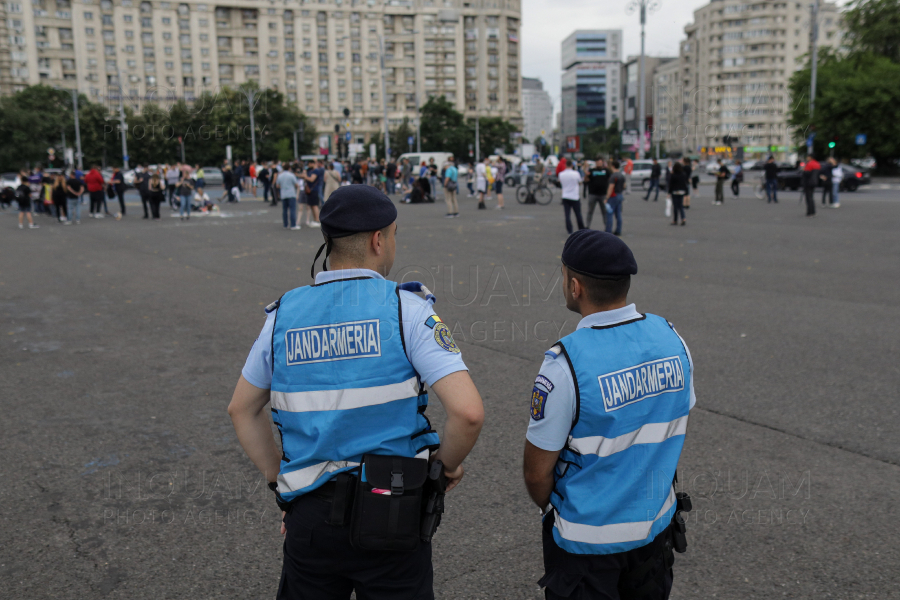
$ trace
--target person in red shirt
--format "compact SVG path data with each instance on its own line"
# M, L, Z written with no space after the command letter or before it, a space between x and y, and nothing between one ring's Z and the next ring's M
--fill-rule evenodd
M567 159L564 157L560 157L555 173L557 176L562 172L566 170L567 166Z
M821 165L812 155L807 162L803 170L803 181L807 210L806 217L814 217L816 212L814 197L814 193L819 180L819 176Z
M90 199L90 216L94 218L104 218L102 211L104 200L104 193L105 183L102 175L99 170L99 165L94 164L86 175L84 179Z

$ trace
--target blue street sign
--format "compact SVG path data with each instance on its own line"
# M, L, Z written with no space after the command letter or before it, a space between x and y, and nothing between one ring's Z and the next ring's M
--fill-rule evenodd
M540 155L536 153L532 155L532 161L535 162L539 161L540 157Z
M408 139L408 145L411 147L414 141L414 137L413 136L409 136Z
M816 135L816 134L817 133L814 132L810 133L806 141L806 146L811 146Z
M129 157L130 156L126 155L123 157L124 161L129 161Z
M345 138L348 143L352 140L352 137L351 132L347 131L345 135Z
M867 135L865 134L856 134L855 139L856 145L865 145L867 142Z

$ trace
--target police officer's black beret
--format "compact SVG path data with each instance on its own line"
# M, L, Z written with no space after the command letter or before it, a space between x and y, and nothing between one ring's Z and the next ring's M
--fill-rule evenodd
M332 238L345 237L356 233L380 230L394 222L397 217L397 210L392 201L382 192L368 185L358 184L340 187L331 194L321 210L320 219L323 233Z
M567 268L581 274L600 279L617 279L637 273L637 264L629 247L619 238L612 234L594 230L584 229L571 234L565 244L562 254L562 262Z

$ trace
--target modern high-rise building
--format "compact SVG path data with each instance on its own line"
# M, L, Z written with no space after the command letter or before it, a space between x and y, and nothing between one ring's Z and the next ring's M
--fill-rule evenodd
M76 89L98 102L118 95L119 72L125 96L135 104L155 98L182 98L191 101L204 91L256 81L260 86L280 90L325 132L344 120L343 109L351 110L350 127L355 141L367 141L371 134L382 130L385 105L391 127L401 123L405 116L415 120L417 99L421 105L431 96L444 96L468 117L501 117L522 126L520 59L520 0L278 0L169 1L147 0L10 0L0 3L0 94L9 94L28 85L41 83ZM380 59L383 44L386 89L383 93Z
M619 92L622 34L622 30L576 30L562 42L561 51L562 62L561 119L561 136L582 134L598 127L606 127L620 117L621 106Z
M790 151L794 143L788 124L791 102L808 102L808 96L791 99L788 86L791 75L808 64L811 13L808 3L790 2L715 0L694 11L694 22L685 27L687 39L681 43L678 70L667 64L655 77L665 76L667 89L655 96L654 114L665 109L666 123L653 135L661 135L668 150L694 154L721 155L742 154L749 158L761 157L771 152L781 156ZM839 11L835 4L822 2L818 16L819 46L840 47Z
M540 79L522 77L522 86L523 124L522 134L529 142L534 143L543 136L549 142L552 126L552 101L548 92L543 89L543 85Z

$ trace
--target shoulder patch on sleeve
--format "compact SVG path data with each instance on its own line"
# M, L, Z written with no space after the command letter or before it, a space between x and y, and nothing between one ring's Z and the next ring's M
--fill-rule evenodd
M548 391L542 389L535 385L532 392L530 413L533 420L538 421L543 419L545 415L544 414L546 403L549 393Z
M561 347L558 343L545 352L545 355L554 358L558 357L561 352Z
M551 380L543 375L539 374L536 378L534 383L536 387L539 385L544 387L548 392L552 392L555 387Z

